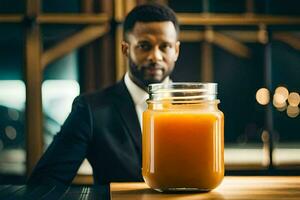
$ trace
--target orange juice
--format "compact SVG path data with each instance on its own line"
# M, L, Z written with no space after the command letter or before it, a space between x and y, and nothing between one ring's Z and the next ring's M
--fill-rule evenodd
M148 102L148 108L143 115L143 167L142 171L145 182L152 188L160 191L178 189L195 189L207 191L212 189L219 185L223 178L224 174L224 141L223 132L224 120L223 113L217 109L217 105L218 101L203 101L196 103L174 103Z

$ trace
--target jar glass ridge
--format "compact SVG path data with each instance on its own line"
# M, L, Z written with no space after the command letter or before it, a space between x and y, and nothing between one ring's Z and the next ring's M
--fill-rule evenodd
M217 89L217 83L171 83L167 84L153 84L149 85L149 91L148 108L143 114L143 163L142 171L145 182L152 188L159 191L188 190L195 190L208 191L215 188L222 181L224 174L224 118L223 114L218 108Z

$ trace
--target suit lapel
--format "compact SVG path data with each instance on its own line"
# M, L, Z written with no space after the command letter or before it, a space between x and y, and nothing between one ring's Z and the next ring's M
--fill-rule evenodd
M117 108L120 112L120 114L127 127L138 150L141 151L141 145L142 141L141 134L141 129L136 112L134 103L127 89L123 78L123 80L118 83L116 87L116 92L117 98L115 98L114 102Z

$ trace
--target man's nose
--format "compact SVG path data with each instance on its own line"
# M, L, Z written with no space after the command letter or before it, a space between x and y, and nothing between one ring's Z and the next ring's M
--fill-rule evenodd
M151 50L153 51L150 51L148 59L153 62L161 61L163 58L161 50L160 51L159 47L156 47Z

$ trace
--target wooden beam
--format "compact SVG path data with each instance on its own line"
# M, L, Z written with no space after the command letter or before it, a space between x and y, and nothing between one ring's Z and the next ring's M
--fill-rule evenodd
M253 15L254 13L254 8L255 8L254 4L254 0L246 0L245 4L246 2L246 14L249 15Z
M213 43L219 46L237 56L245 58L249 58L251 54L251 52L249 48L245 45L240 42L222 34L217 32L214 32L213 41Z
M202 41L204 39L204 35L203 31L198 31L186 30L182 30L180 33L179 40L183 42L193 42Z
M101 0L97 0L99 3L98 2L99 6L99 11L107 14L109 18L112 18L113 16L114 9L113 5L114 7L113 1Z
M99 74L97 80L97 89L102 89L106 87L115 83L116 81L115 52L115 35L113 34L105 34L107 35L103 36L97 45L99 47L95 51L96 58L100 59L100 63L99 61L95 61L98 65L97 64L99 70L98 71ZM113 14L113 1L99 0L97 1L101 1L100 6L100 11L106 13L110 16L114 15Z
M205 40L202 44L201 59L201 81L204 82L213 82L213 61L212 48L212 44L206 41Z
M220 25L224 26L225 25L255 25L259 24L274 25L299 25L300 23L300 17L282 16L260 15L250 15L252 16L237 14L212 14L206 15L208 14L186 13L178 13L177 16L180 24L183 25Z
M262 37L262 33L264 36L265 34L266 33L262 32L264 30L252 31L239 31L231 30L228 30L224 31L217 31L220 33L227 36L239 41L244 42L254 43L259 42L265 44L266 39L264 38L266 37ZM195 42L204 40L204 31L184 30L183 29L180 33L180 41L185 42Z
M95 74L98 74L96 70L95 55L94 53L95 49L95 41L93 41L86 45L81 48L80 48L79 52L80 74L79 81L80 79L80 91L83 92L89 92L95 90L96 88ZM99 13L99 5L94 5L99 2L95 2L94 0L81 0L81 12L85 13L86 14L92 14L94 11L95 8ZM83 165L84 161L81 165ZM98 0L101 1L102 3L102 0Z
M300 24L300 17L281 16L261 15L255 15L247 16L249 15L217 14L204 14L178 13L177 15L181 25L256 25L262 23L268 25L295 25ZM48 24L54 23L63 24L84 24L88 23L93 24L97 24L109 21L109 16L104 13L100 14L45 14L38 16L37 23ZM123 9L123 0L115 0L115 17L117 21L122 21L124 16ZM22 15L0 15L0 22L21 22L23 18Z
M294 34L281 32L276 33L277 32L273 33L273 39L281 41L287 44L293 48L297 50L300 50L300 38L293 35Z
M82 0L80 1L81 7L81 11L86 14L93 14L94 8L94 0Z
M87 14L92 14L94 9L94 0L81 0L81 11Z
M253 15L249 16L245 14L246 15L222 14L208 14L184 13L177 13L178 18L181 25L255 25L259 24L274 25L300 25L300 17L282 16L260 15ZM41 14L37 19L38 23L47 24L55 23L62 24L97 24L107 22L110 16L104 13L98 14L48 14ZM23 19L23 15L0 15L0 22L21 22ZM121 21L123 18L123 3L116 3L115 10L115 17L117 21ZM117 2L122 2L122 0L114 0Z
M121 79L125 73L127 69L126 70L127 65L126 61L122 53L121 48L121 44L123 40L123 29L122 25L118 25L116 28L115 46L116 56L116 79L117 81Z
M254 31L241 31L230 30L226 31L217 31L220 33L233 39L243 42L254 43L259 42L263 44L265 44L267 40L266 31L262 30ZM201 41L204 39L204 31L192 31L188 30L186 31L184 30L180 32L180 41L186 42L190 42Z
M38 23L43 24L101 24L109 21L109 17L108 15L104 13L96 14L89 14L85 13L81 14L51 14L47 13L49 14L43 14L39 16L38 15L37 21Z
M220 33L224 35L226 35L240 41L245 42L258 42L258 31L233 31L235 30L231 31L232 30L228 31L217 31Z
M115 67L111 66L115 66L114 39L114 34L105 34L100 38L88 44L81 48L79 52L80 58L80 69L82 72L80 75L81 92L86 92L91 91L97 89L101 89L115 82ZM113 1L99 0L92 1L92 0L84 1L86 0L81 0L83 5L82 10L84 12L98 12L105 13L109 16L112 16L113 10Z
M0 17L0 23L19 23L23 21L24 17L23 15L11 14L1 14Z
M38 24L34 22L25 27L25 65L24 65L26 89L26 142L27 158L26 162L27 170L27 175L29 175L39 159L43 152L43 121L42 108L41 85L42 75L41 68L40 57L42 49L40 40L41 42L40 28ZM27 8L26 13L27 17L33 19L39 14L40 4L39 0L27 0Z
M226 35L235 39L242 42L259 42L259 35L258 37L259 32L257 31L240 31L230 30L228 31L217 31L220 33L224 35ZM188 30L183 30L181 31L180 32L180 41L185 42L199 42L203 40L204 40L204 31Z
M123 20L124 16L124 0L114 0L114 17L117 22L121 22Z
M42 56L42 68L43 68L51 62L60 57L61 57L75 49L80 47L100 37L106 33L108 32L109 28L107 24L106 25L98 26L91 26L87 27L75 34L66 39L53 47L45 51Z
M260 42L262 44L267 44L269 41L269 35L267 31L267 28L265 24L259 24L259 29L257 35L258 33L258 42Z
M213 43L232 53L237 56L242 57L250 57L250 50L247 46L236 40L230 37L225 35L226 34L219 33L210 29L209 30L203 31L182 31L180 34L180 40L184 42L191 42L200 41L198 42L205 40L208 42ZM252 41L253 39L256 43L258 40L258 35L256 30L254 33L253 31L251 36L251 34L247 35L246 33L241 35L240 36L240 32L232 32L237 36L243 39L248 39ZM203 51L209 52L208 51L208 44L204 44L206 45L203 45ZM206 71L204 77L211 77L208 72L206 74ZM205 64L208 63L208 60L201 64ZM224 32L226 33L230 32L228 31L229 32Z
M102 89L106 87L115 83L115 77L116 79L115 72L116 71L115 64L115 35L113 34L105 34L97 44L97 49L95 49L95 53L96 58L100 59L100 63L99 60L94 62L97 63L98 74L102 74L97 76L97 89ZM99 0L98 1L102 2L98 5L100 5L100 11L106 13L110 16L114 15L113 14L113 1Z

